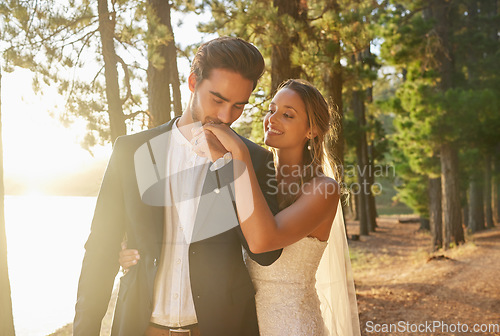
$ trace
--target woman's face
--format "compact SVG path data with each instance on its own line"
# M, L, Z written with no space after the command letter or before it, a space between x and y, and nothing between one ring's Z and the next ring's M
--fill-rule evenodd
M283 88L275 95L269 107L269 111L264 118L264 141L266 145L276 148L281 149L299 147L301 151L303 147L310 136L310 129L305 104L299 95L291 89L287 88Z

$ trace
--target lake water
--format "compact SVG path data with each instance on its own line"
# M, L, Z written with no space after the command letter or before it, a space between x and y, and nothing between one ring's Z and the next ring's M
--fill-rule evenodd
M84 245L90 231L90 225L96 201L95 197L34 196L5 196L5 208L8 260L10 282L11 286L14 321L17 336L46 336L73 320L79 274L84 253Z

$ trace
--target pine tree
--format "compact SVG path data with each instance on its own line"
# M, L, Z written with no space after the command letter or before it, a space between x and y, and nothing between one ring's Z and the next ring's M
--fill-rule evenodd
M271 60L271 92L275 92L281 82L290 78L300 78L302 71L300 64L293 64L291 57L293 48L296 47L299 41L299 30L307 30L306 26L307 14L307 1L295 0L273 0L273 7L277 9L278 20L276 20L276 24L273 30L273 34ZM294 29L290 29L291 25Z
M423 2L399 2L389 7L384 18L385 40L382 49L383 57L400 70L404 69L406 81L396 92L400 107L396 120L409 137L402 136L397 138L398 148L408 154L409 148L414 148L412 142L424 150L420 156L408 156L413 170L429 176L429 193L431 223L439 218L437 202L440 192L433 180L436 176L435 167L423 164L429 157L433 163L438 157L441 172L443 228L443 247L448 248L453 237L453 243L458 244L464 241L461 214L463 203L467 176L471 176L472 186L477 185L481 179L474 177L481 169L463 164L470 160L472 152L477 154L475 160L488 161L486 153L492 153L498 142L498 135L489 126L498 126L497 114L491 113L498 104L494 91L498 92L497 76L491 75L491 69L498 67L491 59L498 49L498 43L493 43L497 38L491 33L495 15L488 19L491 11L485 9L493 2L443 1ZM479 218L469 210L469 217ZM472 202L478 201L480 196L474 196ZM434 229L436 243L440 239ZM488 193L491 189L491 177L486 178L490 181ZM483 194L474 191L474 195ZM483 208L479 205L473 208ZM471 47L472 40L475 45Z
M181 115L182 111L180 85L177 63L177 51L171 23L171 6L168 1L158 0L148 0L147 5L147 13L148 31L146 38L148 49L148 109L150 118L149 121L150 127L161 125L171 119L171 110L177 115Z
M3 23L2 38L10 43L3 54L9 70L16 66L27 68L36 73L34 87L40 89L39 83L55 84L67 100L61 119L68 124L76 118L84 118L87 122L88 133L83 144L88 149L98 142L111 141L131 130L145 127L150 119L155 119L149 125L157 125L156 121L170 120L170 112L181 113L179 82L176 60L176 49L169 18L171 7L167 1L139 0L115 1L100 0L96 2L84 0L63 3L53 0L39 2L12 1L0 8L6 19ZM162 78L153 74L156 70L168 72L166 83ZM169 99L169 104L157 104L158 97ZM150 100L147 95L148 91L152 91ZM147 78L148 67L151 75ZM158 96L154 92L163 93Z
M118 57L116 53L114 36L115 30L116 20L108 10L108 0L98 0L98 16L99 28L104 66L106 100L108 107L109 121L111 137L111 141L114 142L118 136L126 134L126 130L122 103L120 95L120 90L117 63Z

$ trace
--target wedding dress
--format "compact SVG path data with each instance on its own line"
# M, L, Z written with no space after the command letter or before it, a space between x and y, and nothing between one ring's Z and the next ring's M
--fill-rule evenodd
M260 332L261 336L355 336L360 335L358 315L344 225L341 207L340 206L333 224L328 242L319 240L313 237L306 237L284 248L282 254L279 259L269 266L261 266L244 253L245 261L256 290L256 305Z
M327 243L310 237L305 237L297 242L284 248L281 257L270 266L261 266L249 258L246 258L247 266L256 290L256 306L258 314L258 320L261 336L296 335L324 335L324 323L321 315L319 299L315 287L315 273Z

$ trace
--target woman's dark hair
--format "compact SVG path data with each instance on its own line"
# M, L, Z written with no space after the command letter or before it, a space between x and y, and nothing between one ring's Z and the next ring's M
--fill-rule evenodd
M253 88L255 89L258 80L263 74L265 65L263 57L257 48L251 44L239 38L238 37L220 37L202 44L199 48L195 56L191 66L191 73L195 74L198 84L204 79L208 78L213 69L225 69L233 71L240 74L245 78L253 81Z

